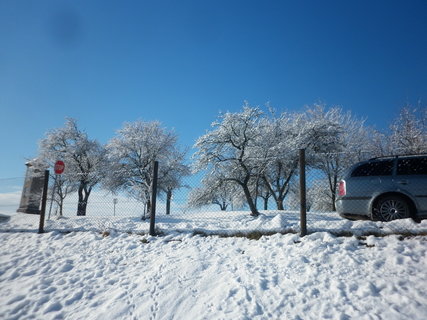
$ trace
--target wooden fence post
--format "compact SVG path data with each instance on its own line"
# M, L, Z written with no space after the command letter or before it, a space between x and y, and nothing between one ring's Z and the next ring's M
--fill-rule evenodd
M44 231L44 224L46 208L47 198L48 189L49 179L49 170L45 170L44 177L44 181L42 199L41 210L40 214L39 227L38 233L43 233Z
M307 233L306 207L306 182L305 159L305 149L300 149L299 152L300 177L300 229L300 234L303 238Z
M155 223L156 203L157 189L158 169L158 161L153 161L153 175L151 189L151 199L150 220L150 228L149 232L150 236L155 236Z

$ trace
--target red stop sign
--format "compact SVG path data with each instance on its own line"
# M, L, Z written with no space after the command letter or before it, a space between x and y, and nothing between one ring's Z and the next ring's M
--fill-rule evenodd
M62 160L58 160L58 162L57 160L54 166L54 170L55 174L62 174L65 168L65 165L63 161Z

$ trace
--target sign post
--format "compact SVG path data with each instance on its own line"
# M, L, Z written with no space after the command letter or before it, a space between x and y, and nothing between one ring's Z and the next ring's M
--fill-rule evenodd
M56 187L58 183L58 179L60 179L60 175L64 172L65 168L65 165L63 161L62 160L58 160L57 162L56 160L54 167L55 177L54 184L52 192L52 196L49 211L48 220L50 219L52 207L55 195Z
M114 210L113 208L114 212L113 210L113 216L115 216L116 210L116 204L118 203L118 199L116 198L113 199Z

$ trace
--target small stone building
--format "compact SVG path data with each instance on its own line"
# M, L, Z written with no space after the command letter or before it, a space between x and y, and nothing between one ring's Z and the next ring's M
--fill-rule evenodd
M45 166L42 162L37 159L30 160L26 163L27 169L23 188L21 198L20 205L16 212L34 214L40 214L40 206L42 197L44 180L44 174Z

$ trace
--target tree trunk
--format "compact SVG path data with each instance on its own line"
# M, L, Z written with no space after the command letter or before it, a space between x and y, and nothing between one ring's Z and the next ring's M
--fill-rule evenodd
M152 201L148 200L147 201L145 204L144 209L144 213L142 217L142 220L147 220L145 219L150 218L151 214L151 202ZM148 216L146 215L148 212Z
M144 203L143 210L143 214L141 218L141 220L145 220L146 218L146 213L147 209L146 211L147 205L148 204Z
M264 210L268 210L268 198L264 198Z
M221 211L226 211L226 210L228 206L224 200L221 204L220 202L219 204Z
M283 199L279 198L276 202L277 206L277 209L280 210L284 210Z
M254 202L247 184L241 184L242 187L248 204L251 212L251 216L259 216L259 213L256 207Z
M61 199L59 203L59 217L62 217L63 215L63 199Z
M167 191L166 208L166 215L170 215L170 211L172 195L172 191L170 190Z
M78 194L78 201L77 212L77 216L85 216L85 208L83 206L83 192L81 187L79 187Z
M77 216L86 216L86 214L87 202L86 202L82 200L83 201L79 201L78 206L77 212Z
M336 207L335 203L336 197L335 193L332 193L332 211L336 211Z
M329 177L329 185L331 194L331 205L332 211L336 211L336 204L335 206L336 194L337 190L338 178L337 174L335 174L331 177Z
M147 207L148 219L151 215L151 208L152 208L151 204L151 200L147 200Z
M86 216L86 212L88 199L91 191L91 188L87 189L87 185L83 182L81 182L79 187L78 194L78 201L77 216Z

